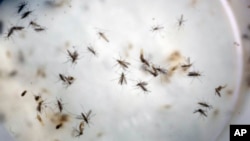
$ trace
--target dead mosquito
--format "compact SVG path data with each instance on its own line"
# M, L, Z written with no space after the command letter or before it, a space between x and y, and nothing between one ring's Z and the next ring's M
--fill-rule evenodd
M130 63L125 61L125 60L120 59L116 59L116 61L120 66L123 70L126 70L130 64Z
M22 97L26 95L25 94L27 93L27 90L24 90L21 94Z
M72 52L69 50L67 50L68 56L69 56L72 63L77 63L75 62L79 59L79 55L77 51L76 50Z
M15 26L11 27L8 31L7 36L8 39L14 32L15 31L20 31L24 29L24 27L22 26Z
M167 74L167 69L159 67L152 66L153 70L162 74Z
M209 104L205 102L198 102L199 105L205 108L212 109L213 108L212 105Z
M181 67L181 69L182 67L184 71L190 68L190 67L194 64L190 63L190 58L188 57L186 61L186 64L182 64Z
M182 13L180 19L178 19L178 27L181 27L184 23L186 20L184 20L184 17Z
M198 113L202 116L207 117L207 114L205 110L201 109L197 109L192 113Z
M79 124L78 129L73 130L78 133L77 134L75 137L78 137L82 135L83 135L84 125L84 121L83 121Z
M18 8L17 14L18 13L19 14L27 5L28 4L25 0L24 2L22 2L18 5L17 9Z
M143 54L143 50L141 48L140 57L140 61L147 66L150 67L150 66L149 62L145 59Z
M97 52L96 51L92 46L88 46L87 49L87 50L95 56L97 56Z
M145 92L151 92L145 87L149 84L146 82L143 81L139 82L135 85L144 91Z
M63 123L60 123L56 125L56 129L58 129L62 127L63 125Z
M59 101L57 98L57 105L59 109L60 113L62 113L63 107L62 100L60 99Z
M127 84L127 82L125 74L122 72L118 83L121 85L126 84Z
M190 71L190 73L189 71L187 75L191 77L197 77L201 76L201 73L197 71Z
M42 106L44 101L42 100L43 101L39 101L36 109L37 109L37 110L40 114L42 111Z
M98 35L107 42L109 42L108 38L106 36L103 32L98 32Z
M221 96L221 95L220 91L225 88L226 88L227 85L221 86L222 85L218 86L219 87L215 88L215 94L219 96L220 98Z
M158 26L153 26L151 29L151 31L156 32L154 31L159 31L164 29L164 27L162 26L156 25Z
M41 96L39 95L34 95L34 97L35 101L39 101L41 98Z
M37 27L39 28L35 28L33 29L37 32L40 32L45 30L45 28L41 27Z
M21 17L21 19L23 19L29 16L33 11L29 11L31 10L24 12Z
M60 81L61 80L62 80L64 84L69 85L71 85L75 80L76 79L72 76L66 76L62 74L59 74Z
M85 122L89 125L90 120L90 116L92 112L92 110L90 110L86 113L83 113L82 111L81 115L77 116L76 119L84 120L84 122Z
M152 67L153 70L150 69L146 67L143 69L146 69L144 70L148 72L155 77L159 76L158 75L158 70L157 72L156 68Z
M30 21L29 26L30 24L33 28L37 28L42 27L34 21Z

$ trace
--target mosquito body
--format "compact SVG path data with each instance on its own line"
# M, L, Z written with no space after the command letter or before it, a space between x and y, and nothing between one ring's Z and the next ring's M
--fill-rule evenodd
M190 58L188 57L186 61L186 64L182 64L181 67L182 68L184 69L182 70L186 70L190 68L190 67L194 64L190 63Z
M27 11L23 13L21 17L21 19L27 18L32 12L33 11Z
M219 87L215 88L215 94L219 96L220 97L221 97L221 93L220 93L222 89L226 88L227 85L221 86L222 85L218 86Z
M125 74L122 72L118 83L121 85L126 84L127 84L127 82Z
M87 46L87 50L95 56L97 56L97 53L93 47L89 46L88 48Z
M77 51L70 52L72 51L67 50L67 52L70 58L72 63L77 63L75 62L79 59L79 55Z
M141 63L145 64L146 66L150 67L150 66L149 62L145 59L143 54L143 50L141 50L140 55L140 59Z
M179 20L178 18L178 27L180 27L184 25L184 22L187 20L184 20L184 18L183 13L180 18Z
M25 94L27 93L27 90L24 90L21 94L22 97L26 95Z
M151 92L145 87L149 84L148 83L143 81L138 83L137 82L136 86L143 90L145 92Z
M87 123L89 126L90 116L92 112L92 110L89 110L86 114L82 112L81 115L76 117L78 119L80 119Z
M124 61L126 60L116 59L117 62L123 70L126 70L130 64L131 63Z
M7 34L7 38L9 38L14 32L15 31L20 31L24 29L24 27L22 26L14 26L10 28Z
M206 111L205 111L202 109L197 109L192 113L199 113L201 115L205 117L207 117L207 115Z
M19 14L27 5L28 3L24 1L25 2L21 2L18 6L17 8L18 8L17 14L18 13Z
M212 105L209 104L205 102L198 102L199 105L203 107L208 109L212 109L213 108Z
M109 42L108 38L106 36L103 32L98 32L99 36L107 42Z

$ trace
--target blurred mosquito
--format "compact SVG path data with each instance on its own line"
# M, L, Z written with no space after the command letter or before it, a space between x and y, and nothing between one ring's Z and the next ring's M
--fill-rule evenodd
M22 2L17 6L18 10L17 12L18 14L27 6L28 2L24 1Z
M21 17L21 19L27 18L33 11L27 10L29 11L24 12Z
M85 122L89 125L90 121L91 116L90 118L92 111L93 110L89 110L87 113L83 113L82 111L81 115L79 115L75 118L78 119L83 120Z
M64 81L62 82L68 86L72 84L75 80L76 79L72 76L66 76L62 74L59 74L59 77L61 81Z
M61 99L57 99L57 106L59 110L60 114L61 112L62 114L63 108L62 100Z
M78 127L78 129L75 129L72 131L78 133L74 136L76 137L80 137L79 136L83 135L84 127L84 121L80 122L80 123Z
M87 50L95 56L97 56L98 55L96 51L92 46L88 46L87 49Z
M67 51L69 58L69 59L72 63L72 64L76 63L76 62L79 58L79 54L76 50L72 51L68 50Z
M152 26L151 29L152 32L156 32L164 29L164 27L159 25L155 25L157 26Z
M203 107L208 109L212 109L213 108L212 105L209 104L205 102L198 102L199 105Z
M141 81L137 83L136 86L145 92L151 92L145 87L149 84L148 83L144 81Z
M202 116L207 117L207 114L205 110L201 109L197 109L192 113L198 113Z
M8 39L14 32L15 31L20 31L24 29L24 27L22 26L15 26L11 27L8 31L7 36Z
M182 64L181 67L184 71L185 71L190 68L190 67L194 64L190 63L190 59L189 56L186 60L186 63Z
M160 67L156 67L153 65L152 67L154 71L155 71L162 74L167 74L167 69Z
M98 32L98 34L101 38L107 42L109 42L109 40L103 32Z
M145 64L146 66L150 67L150 65L148 61L144 58L143 50L141 48L140 55L140 59L141 63Z
M27 90L24 90L21 94L22 97L26 95L25 94L27 93Z
M120 59L116 59L116 61L120 66L123 70L125 70L129 67L130 63L125 60Z
M185 24L183 23L187 21L183 19L185 18L184 17L182 13L180 19L178 19L178 26L179 28Z
M222 89L226 88L227 85L221 86L221 85L215 88L215 94L219 96L220 97L221 97L221 93L220 93Z
M122 72L118 83L121 85L126 84L127 84L127 82L125 74Z

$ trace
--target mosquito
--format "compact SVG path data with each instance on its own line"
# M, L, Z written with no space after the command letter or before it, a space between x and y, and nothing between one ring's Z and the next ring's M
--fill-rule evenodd
M88 45L87 50L95 56L97 56L97 52L96 51L93 47L89 46Z
M8 39L14 32L15 31L20 31L24 29L24 27L22 26L15 26L11 27L8 31L7 36Z
M159 31L164 29L164 27L162 26L156 25L158 26L153 26L151 29L151 31L156 32L154 31Z
M197 71L190 71L192 72L188 72L188 76L193 77L197 77L201 76L201 73Z
M206 117L207 117L207 114L205 110L201 109L197 109L192 113L198 113L203 116Z
M17 14L18 13L19 14L27 5L28 4L25 0L24 2L22 2L18 5L17 9L18 8Z
M140 61L147 66L150 67L149 62L145 59L143 54L143 50L141 50L140 55Z
M82 121L79 125L78 129L73 130L77 132L77 135L74 137L78 137L82 135L83 135L84 125L84 121Z
M39 101L36 109L37 109L37 110L40 114L42 111L42 106L44 101L42 100L43 101Z
M59 109L60 113L62 113L63 107L62 100L60 99L59 101L57 98L57 105Z
M41 96L39 95L34 95L34 97L35 101L39 101L41 98Z
M89 110L86 114L82 112L81 115L77 116L76 119L84 120L89 126L90 116L92 112L92 110Z
M118 83L121 85L126 84L127 84L127 82L125 74L122 72Z
M27 93L27 90L24 90L21 94L22 97L26 95L25 94Z
M42 27L40 25L33 21L30 21L29 26L30 24L33 28L37 28Z
M199 105L205 108L212 109L213 108L212 105L209 104L205 102L198 102Z
M117 63L120 65L123 70L126 70L130 64L130 63L124 60L120 59L116 59Z
M56 125L56 129L58 129L62 127L63 125L63 123L60 123Z
M215 94L217 94L220 98L221 96L221 95L220 91L225 88L226 88L227 85L221 86L222 85L218 86L219 87L215 88Z
M108 38L106 36L103 32L98 32L99 36L107 42L109 42Z
M21 17L21 19L23 19L29 16L33 11L29 11L31 10L24 12Z
M186 64L182 64L181 67L184 69L182 70L186 70L190 68L190 67L194 64L190 63L190 58L188 57L186 61Z
M45 30L45 28L41 27L38 27L36 28L33 29L37 32L40 32Z
M145 92L151 92L145 87L149 84L146 82L142 81L136 84L136 86L140 88Z
M184 17L182 13L180 19L178 19L178 26L180 27L185 24L183 23L187 21L183 19L185 18Z
M70 58L72 63L77 63L75 62L79 59L79 55L77 51L76 50L72 52L68 50L67 51L67 52Z
M162 74L167 74L167 69L159 67L152 66L153 70L161 73Z
M145 71L149 72L151 74L155 77L159 76L158 75L158 70L157 72L156 68L152 67L153 70L146 68L145 67Z

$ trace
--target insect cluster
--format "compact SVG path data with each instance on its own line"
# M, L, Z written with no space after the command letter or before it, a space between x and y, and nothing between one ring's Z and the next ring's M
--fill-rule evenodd
M179 72L180 76L184 74L184 78L191 79L199 79L204 76L202 72L194 70L194 63L192 62L190 57L183 57L178 50L176 51L166 58L161 58L163 63L152 60L146 48L140 48L135 60L130 60L128 56L124 57L116 58L114 64L119 70L119 76L118 83L113 84L124 87L128 86L129 82L133 82L132 87L136 87L141 93L148 94L155 94L153 88L152 90L149 86L158 80L159 78L165 82L169 82L172 77ZM89 128L93 114L91 109L86 112L81 112L77 114L74 114L68 111L62 98L52 99L52 103L45 94L39 94L37 95L33 95L35 104L34 109L36 112L36 120L43 126L51 125L55 131L60 131L73 124L76 123L72 130L71 135L74 137L82 137L87 125ZM75 76L77 75L68 74L60 72L56 74L57 79L60 81L65 91L72 87L76 82L82 78ZM74 47L71 49L64 49L65 56L64 56L71 65L79 65L81 62L81 52ZM203 117L208 117L208 112L214 109L213 105L204 101L200 101L196 103L199 107L190 112L191 115L198 114ZM31 10L27 10L28 2L23 2L18 5L17 13L20 15L20 20L25 20L35 12ZM32 28L37 33L48 29L38 23L34 20L30 20L27 26ZM97 34L100 40L106 44L112 44L112 39L107 33L98 31ZM12 37L17 32L23 31L26 27L17 25L10 28L7 33L7 38ZM89 44L85 49L93 56L97 57L102 55L102 51ZM214 96L223 97L223 90L226 89L227 85L219 85L214 88ZM182 13L180 18L176 22L179 30L187 21ZM29 97L32 91L28 89L26 90L20 91L20 96L23 98ZM152 26L150 32L160 32L166 28L163 26ZM47 75L44 69L40 68L37 71L37 75L46 78L49 74ZM141 74L130 79L130 75L134 70ZM9 76L13 77L18 74L16 70L9 74ZM21 52L20 54L20 58L24 58ZM142 81L140 75L144 76ZM105 48L105 50L109 50L109 48Z

